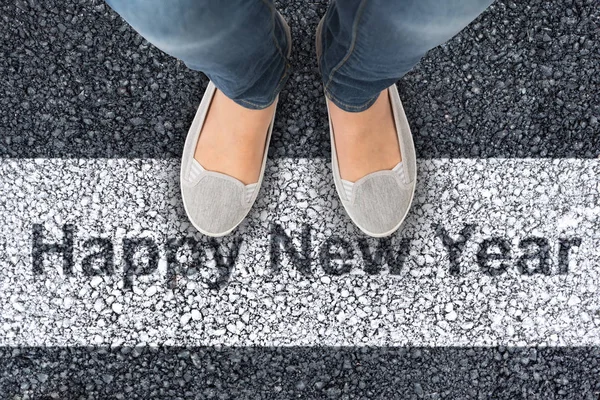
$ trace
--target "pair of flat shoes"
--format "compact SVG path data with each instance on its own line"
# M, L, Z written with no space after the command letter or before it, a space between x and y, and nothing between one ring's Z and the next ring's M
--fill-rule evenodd
M332 165L335 186L341 202L350 218L365 234L375 237L388 236L398 229L408 213L414 194L416 179L416 157L411 133L395 86L388 88L400 145L402 161L390 170L379 170L366 175L355 182L350 182L341 178L339 171L335 142L331 119L329 119ZM275 113L268 129L259 181L248 185L233 177L223 173L204 169L194 157L197 142L211 101L217 89L210 81L186 138L182 159L180 180L182 197L185 210L193 226L205 235L216 237L227 235L241 223L250 211L256 199L263 180L267 156L274 123Z
M405 219L412 203L416 181L416 156L411 132L395 83L388 89L398 136L402 161L390 170L381 170L370 173L355 182L344 181L340 176L334 137L328 103L328 109L332 158L332 168L336 190L347 213L356 226L367 235L374 237L382 237L390 235L397 230ZM264 149L259 181L248 185L233 177L223 173L204 169L194 157L197 142L216 88L213 83L209 82L185 141L181 166L180 183L183 202L186 213L191 223L197 230L206 235L216 237L227 235L237 227L245 218L254 204L262 184L268 151L275 119L275 111L269 127ZM317 52L320 59L320 31L323 25L321 20L317 33ZM291 41L289 29L284 21L290 45ZM279 96L274 100L277 105Z

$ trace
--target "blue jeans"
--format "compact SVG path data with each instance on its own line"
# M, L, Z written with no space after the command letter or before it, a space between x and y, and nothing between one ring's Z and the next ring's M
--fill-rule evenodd
M289 43L282 23L278 17L272 0L106 0L136 31L161 50L183 61L189 68L203 72L225 95L246 108L261 109L268 107L288 80L291 68L287 53ZM453 37L491 4L491 0L331 0L326 13L321 37L323 49L320 62L320 72L327 97L341 109L351 112L363 111L373 104L381 91L395 83L416 64L429 50Z

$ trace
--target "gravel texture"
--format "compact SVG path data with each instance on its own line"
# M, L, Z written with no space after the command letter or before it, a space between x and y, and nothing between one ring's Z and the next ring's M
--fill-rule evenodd
M3 157L116 158L180 158L186 132L208 80L203 74L188 70L182 63L158 50L141 38L122 19L100 0L16 0L0 4L0 74L2 81L0 88L0 153ZM497 1L462 32L447 43L430 51L418 66L399 81L399 88L415 137L418 158L457 157L564 157L595 158L600 155L600 73L600 9L595 0L532 1ZM329 157L326 110L316 63L314 36L317 23L326 10L327 1L310 2L289 0L276 3L291 26L294 42L293 73L282 94L271 150L271 157Z
M25 393L10 399L174 399L290 399L294 398L323 399L535 399L571 399L596 400L600 387L600 354L598 348L576 347L541 348L485 347L467 348L439 347L435 348L405 347L396 348L268 347L207 348L203 347L136 348L118 347L108 349L80 348L42 348L0 349L0 389L7 393Z
M212 240L196 232L187 221L179 195L177 160L77 159L4 160L0 165L0 188L5 194L0 208L1 242L4 256L0 262L0 392L31 398L76 393L78 398L95 398L120 393L127 398L170 397L201 398L212 393L219 398L277 398L330 396L334 398L389 397L391 393L406 393L406 398L513 398L519 392L526 398L590 398L599 387L600 339L599 276L600 161L586 159L481 159L419 160L419 180L411 213L399 233L387 239L367 238L353 225L336 196L328 161L320 159L269 159L261 193L251 213L232 235ZM67 241L63 228L72 226L72 265L51 251ZM101 258L86 262L93 253Z
M413 207L402 229L390 239L367 238L352 223L339 202L332 182L326 109L314 54L314 32L328 2L276 1L293 30L293 73L281 96L263 187L251 214L231 236L209 241L190 226L180 200L179 161L185 137L208 80L146 42L100 0L16 0L0 2L0 371L0 399L255 399L259 398L554 399L597 399L600 392L600 181L600 73L600 9L596 1L498 1L451 41L430 51L418 66L398 82L417 148L419 177ZM72 263L48 251L61 250L54 242L74 251Z

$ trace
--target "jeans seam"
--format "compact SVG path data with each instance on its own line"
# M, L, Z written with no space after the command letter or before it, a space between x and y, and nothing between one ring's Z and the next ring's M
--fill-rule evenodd
M289 67L290 65L286 62L284 73L276 87L274 91L274 96L272 96L271 100L265 105L263 105L251 102L247 100L241 99L237 99L236 101L256 107L258 109L263 109L269 107L273 102L274 101L277 94L281 89L283 86L285 78L289 75Z
M274 14L278 11L276 11L274 6L267 0L262 0L262 1L269 9L271 13L272 35L271 35L274 43L278 51L279 55L283 58L285 62L287 62L287 58L284 54L279 44L275 35L275 26L276 28L275 18L278 17ZM287 34L286 36L286 42L287 40Z
M274 101L277 94L281 89L283 85L285 79L289 74L290 65L279 44L275 35L275 18L277 17L275 13L277 12L272 4L267 0L262 0L263 4L265 4L269 10L271 14L272 34L271 36L279 55L284 61L284 72L277 85L274 91L274 95L270 101L265 105L254 103L247 100L240 99L236 100L241 103L249 105L258 109L263 109L269 107ZM288 38L286 33L286 43ZM288 43L288 47L292 44Z
M250 105L257 108L264 108L268 107L268 105L266 106L260 105L246 100L240 99L235 100L237 101L246 104Z
M356 19L353 24L352 36L351 41L351 45L349 50L345 57L336 65L329 75L328 81L325 86L326 91L332 82L334 74L346 63L353 53L355 49L357 37L358 26L358 22L365 8L366 0L361 0L357 13Z
M379 95L374 96L369 99L364 103L363 104L358 106L354 105L351 105L342 101L336 96L327 88L325 88L326 95L327 95L333 100L348 109L357 110L361 111L367 108L374 103L374 99L375 101Z
M237 100L242 103L247 104L258 109L262 109L266 108L272 104L275 99L276 95L281 89L283 85L285 79L289 74L290 65L279 44L276 37L275 33L276 23L275 24L276 12L275 7L267 0L262 0L263 4L265 4L269 10L271 14L271 18L272 32L271 36L276 48L279 55L284 61L284 72L277 85L274 91L274 95L267 105L262 105L251 102L247 100L239 99ZM288 40L287 33L286 35L286 43ZM292 44L288 43L288 47Z

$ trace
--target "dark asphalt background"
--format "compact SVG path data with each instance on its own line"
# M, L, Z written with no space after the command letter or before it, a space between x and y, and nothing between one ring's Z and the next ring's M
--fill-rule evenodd
M297 348L127 348L99 349L92 346L75 348L0 348L0 398L23 399L273 398L540 399L597 399L600 391L600 349L585 347L528 348ZM100 0L2 0L0 4L0 158L48 157L53 158L180 158L186 133L208 80L147 43ZM527 1L498 1L451 41L433 50L398 85L413 132L419 158L460 157L506 157L597 158L600 154L600 11L597 0ZM289 1L276 3L291 26L294 42L293 73L282 94L270 157L330 157L326 110L315 59L314 34L316 26L328 2Z
M0 7L0 153L1 157L117 158L180 158L187 130L208 81L202 73L189 70L184 64L148 44L101 0L5 0ZM419 158L459 157L561 157L595 158L600 155L600 10L597 0L530 1L497 1L462 32L447 43L430 51L418 66L400 80L398 85L413 132ZM330 157L326 110L315 58L314 36L317 23L326 10L327 1L277 1L278 7L291 26L294 41L293 74L281 95L276 127L270 150L270 157Z
M117 347L109 349L77 348L46 348L0 349L0 375L3 389L12 394L27 390L47 395L36 399L188 399L411 399L486 399L572 399L597 400L600 388L598 384L600 372L600 352L598 348L581 347L535 348L458 348L447 347L425 348L365 348L297 347L266 348L248 347L224 348L190 347L148 348ZM19 372L25 373L26 380L20 376Z

